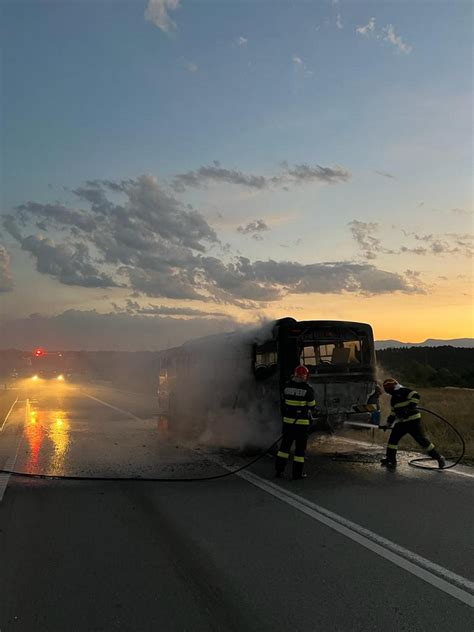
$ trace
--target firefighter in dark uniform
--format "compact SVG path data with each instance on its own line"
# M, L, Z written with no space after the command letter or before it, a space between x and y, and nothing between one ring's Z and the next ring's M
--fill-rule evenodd
M304 365L298 365L295 370L293 376L285 385L282 394L283 434L280 447L276 459L276 474L279 478L283 473L290 454L291 446L295 441L295 448L293 460L293 479L300 479L305 478L304 469L305 454L310 423L310 412L316 405L313 389L307 382L309 371Z
M386 393L391 395L391 413L387 419L386 424L379 426L383 429L391 428L391 432L388 443L385 458L381 460L382 465L392 470L396 469L398 444L406 434L410 434L426 451L430 457L438 461L438 465L441 470L445 467L445 459L436 449L434 445L427 437L421 425L421 414L418 408L420 397L417 391L400 385L394 378L388 378L383 383L383 387Z

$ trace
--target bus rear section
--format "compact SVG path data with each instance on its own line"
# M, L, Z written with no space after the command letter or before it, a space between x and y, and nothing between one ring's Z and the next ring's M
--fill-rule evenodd
M309 381L314 390L318 413L323 416L331 427L338 427L346 421L354 419L354 412L366 405L370 395L374 392L376 383L376 369L373 333L370 325L363 323L340 321L297 321L287 324L279 330L279 362L283 370L283 375L287 380L296 365L303 364L310 370ZM370 413L363 413L359 420L369 421Z

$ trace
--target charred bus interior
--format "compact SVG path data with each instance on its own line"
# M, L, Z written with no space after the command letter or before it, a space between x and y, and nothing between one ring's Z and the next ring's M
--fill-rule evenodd
M349 414L353 414L354 406L366 403L375 386L375 354L372 328L368 324L345 321L297 321L291 318L284 318L275 324L272 339L254 346L254 373L257 380L265 380L278 373L278 386L280 390L292 374L297 364L304 364L310 371L309 381L315 392L319 414L327 415L334 422L344 422Z

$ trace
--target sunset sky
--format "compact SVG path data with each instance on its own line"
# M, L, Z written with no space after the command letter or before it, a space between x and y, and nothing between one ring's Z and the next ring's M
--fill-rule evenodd
M406 341L473 336L473 254L472 3L461 1L409 2L189 0L18 1L2 2L2 196L0 236L0 347L48 345L58 348L157 349L190 337L234 328L236 324L290 315L298 319L337 319L370 322L377 339L394 338Z

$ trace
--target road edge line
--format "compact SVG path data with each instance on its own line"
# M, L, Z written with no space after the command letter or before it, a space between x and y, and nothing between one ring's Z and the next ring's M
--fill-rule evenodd
M474 582L452 572L393 542L314 503L252 473L247 471L236 472L236 475L273 496L361 545L394 564L469 606L474 609Z
M6 460L4 468L8 470L14 470L19 451L20 446L23 438L23 428L20 433L20 437L17 444L15 454L13 457L10 457ZM10 479L11 475L10 473L0 473L0 503L2 502ZM30 406L28 397L25 402L25 425L27 420L27 419Z
M12 411L14 407L18 401L18 396L17 396L4 419L2 426L0 428L0 432L2 432L4 427L5 426Z

